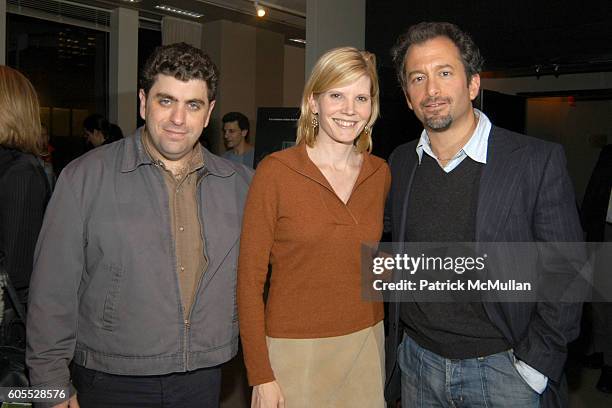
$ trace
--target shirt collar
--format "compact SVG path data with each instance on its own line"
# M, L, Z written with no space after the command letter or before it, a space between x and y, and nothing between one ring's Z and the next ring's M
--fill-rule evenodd
M150 165L154 163L146 151L142 141L143 126L135 131L133 135L127 137L122 141L123 147L121 170L122 173L127 173L135 170L142 165ZM206 173L220 177L228 177L236 173L236 167L227 160L210 153L207 149L200 147L205 165L203 169Z
M185 168L180 171L183 176L190 174L198 170L204 166L204 160L201 146L198 141L194 146L192 153L190 155L189 160L185 164ZM151 159L153 163L165 169L161 154L157 150L153 144L145 127L141 133L142 141L144 149Z
M482 112L477 109L474 109L478 123L474 132L463 148L459 150L452 160L453 160L466 155L475 161L486 165L488 142L489 135L492 125L487 116ZM437 160L438 159L431 149L430 139L429 138L426 130L424 129L421 134L416 150L419 160L419 164L421 163L423 152L427 153L428 155Z

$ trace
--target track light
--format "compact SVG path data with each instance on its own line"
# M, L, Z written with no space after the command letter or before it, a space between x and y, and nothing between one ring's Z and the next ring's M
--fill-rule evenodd
M266 14L266 9L261 6L260 6L258 1L255 1L254 4L256 12L257 17L261 18L265 16Z
M203 17L203 14L191 11L180 9L172 6L162 5L156 5L155 8L158 9L169 12L177 14L184 16L188 16L194 18L199 18Z

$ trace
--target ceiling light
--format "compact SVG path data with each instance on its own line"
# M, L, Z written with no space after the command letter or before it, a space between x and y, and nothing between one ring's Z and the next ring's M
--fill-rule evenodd
M177 8L172 6L162 5L156 5L155 8L158 9L169 12L177 14L194 18L199 18L203 17L203 14L197 13L198 12L189 11Z
M306 44L306 40L301 38L292 38L290 39L289 40L289 41L301 44Z
M261 6L260 6L258 1L255 1L254 4L256 12L257 17L261 18L265 16L266 14L266 10Z

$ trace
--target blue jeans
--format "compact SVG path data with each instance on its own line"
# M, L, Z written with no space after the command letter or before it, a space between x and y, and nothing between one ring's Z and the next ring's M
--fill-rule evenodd
M405 336L398 349L398 361L401 372L401 380L402 408L428 408L432 407L467 408L494 408L498 407L535 408L540 406L540 395L530 388L514 367L512 351L510 350L483 357L458 360L447 359L421 347L409 337Z

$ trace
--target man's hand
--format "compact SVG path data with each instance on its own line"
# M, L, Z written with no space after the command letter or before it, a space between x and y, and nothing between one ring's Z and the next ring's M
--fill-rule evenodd
M70 399L54 406L51 408L79 408L79 403L78 403L76 395L73 395Z
M253 387L251 408L285 408L285 400L279 385L276 381L261 384Z

